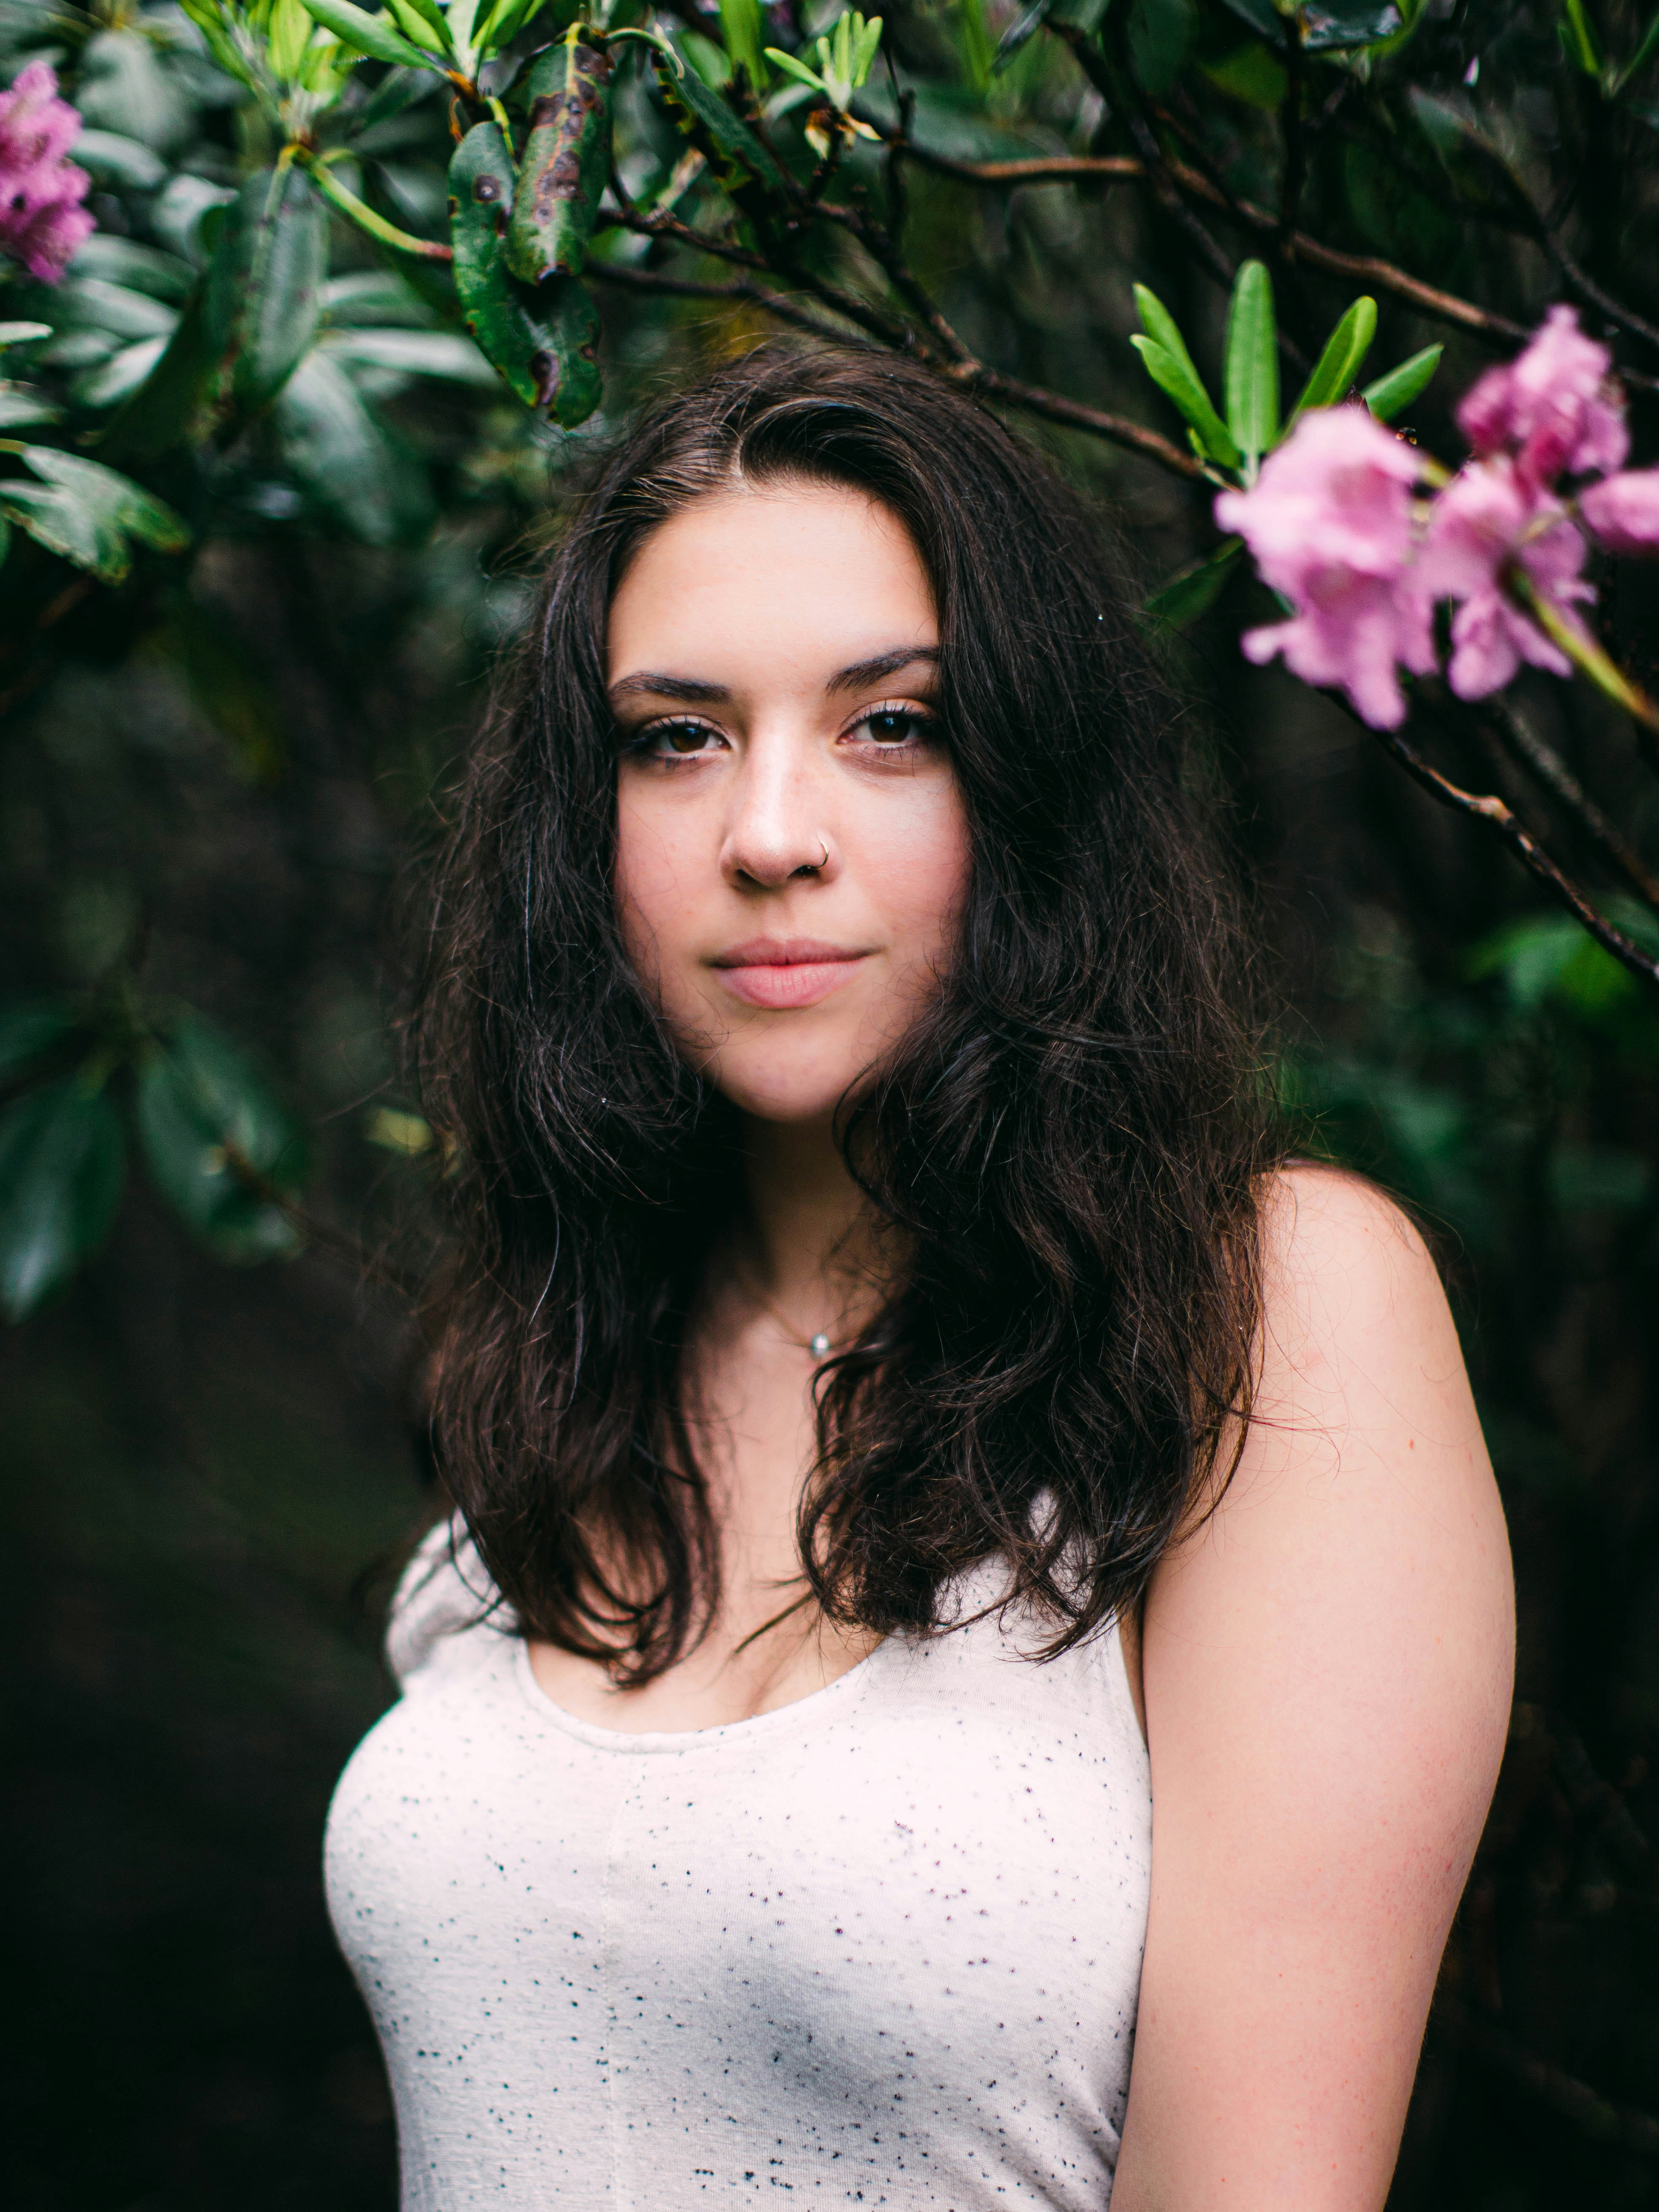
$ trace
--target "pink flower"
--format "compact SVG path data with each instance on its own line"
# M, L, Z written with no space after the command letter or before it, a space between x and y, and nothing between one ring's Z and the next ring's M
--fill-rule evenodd
M1375 726L1395 727L1406 714L1395 664L1425 675L1435 667L1430 603L1417 587L1413 565L1415 541L1411 493L1420 470L1413 451L1357 406L1312 411L1265 464L1252 489L1223 494L1214 504L1218 524L1245 538L1261 577L1293 605L1292 619L1245 634L1241 644L1258 665L1278 653L1304 683L1344 687L1358 714Z
M1659 551L1659 469L1620 473L1586 489L1577 501L1584 520L1601 544L1614 552L1632 554Z
M1518 460L1504 456L1469 463L1435 500L1419 571L1422 587L1431 598L1462 601L1452 623L1451 689L1465 699L1485 696L1510 682L1522 660L1563 676L1571 673L1567 658L1507 596L1500 580L1506 568L1519 567L1559 605L1594 598L1593 588L1581 578L1587 545L1559 501L1525 472Z
M94 217L81 205L91 181L86 173L66 161L66 151L82 130L82 119L76 109L58 97L56 74L46 62L35 61L26 66L0 98L0 251L16 261L38 282L59 282L78 247L96 227Z
M1581 333L1574 309L1559 305L1551 309L1540 331L1516 361L1484 374L1466 396L1456 413L1460 426L1479 455L1511 454L1523 476L1541 485L1562 474L1603 473L1620 468L1630 447L1622 398L1611 379L1608 350Z

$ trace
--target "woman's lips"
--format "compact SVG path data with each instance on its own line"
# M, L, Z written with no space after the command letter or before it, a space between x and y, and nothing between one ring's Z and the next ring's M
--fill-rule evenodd
M716 957L712 963L726 988L744 1002L764 1009L795 1009L817 1004L848 977L866 953L817 940L756 939L741 944Z

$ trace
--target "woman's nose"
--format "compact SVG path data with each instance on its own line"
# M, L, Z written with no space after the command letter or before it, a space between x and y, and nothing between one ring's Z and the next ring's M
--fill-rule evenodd
M737 888L776 889L794 878L822 877L830 869L833 855L829 838L818 818L823 811L814 779L787 757L782 748L763 744L750 748L737 780L734 808L727 823L720 859L722 876Z

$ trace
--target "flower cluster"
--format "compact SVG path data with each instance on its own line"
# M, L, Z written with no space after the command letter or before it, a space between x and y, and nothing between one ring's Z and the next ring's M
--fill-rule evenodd
M1570 633L1572 606L1595 597L1583 573L1590 536L1614 552L1659 552L1659 470L1623 471L1630 441L1607 349L1584 336L1571 307L1556 307L1520 358L1483 376L1462 401L1457 419L1473 450L1462 470L1430 495L1422 457L1356 405L1314 411L1265 463L1255 486L1217 499L1217 522L1245 539L1263 578L1294 610L1289 620L1246 633L1243 649L1258 664L1278 653L1303 681L1344 688L1358 712L1375 727L1395 727L1406 714L1399 669L1425 675L1437 665L1433 623L1438 602L1453 604L1449 683L1464 698L1483 697L1510 682L1522 661L1566 675L1570 659L1527 611L1528 599L1547 604Z
M77 249L96 226L82 204L91 180L86 173L66 161L66 153L82 129L82 118L74 107L58 96L57 78L50 64L37 60L26 66L0 97L0 252L18 263L34 280L50 283L59 282Z

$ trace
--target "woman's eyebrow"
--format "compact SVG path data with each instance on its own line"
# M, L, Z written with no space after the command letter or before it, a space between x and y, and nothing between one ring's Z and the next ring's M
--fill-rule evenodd
M609 687L608 696L612 702L640 696L674 699L690 703L716 704L727 702L732 696L727 687L697 679L655 672L639 672L622 677ZM865 689L915 663L938 664L939 648L927 646L904 646L844 668L830 679L825 689L831 695Z
M676 699L693 703L723 703L732 696L726 687L695 679L657 672L643 672L622 677L609 687L608 696L612 702L631 696L647 696Z
M863 690L915 663L938 664L940 657L939 647L915 645L900 647L845 668L831 679L826 689L831 694Z

